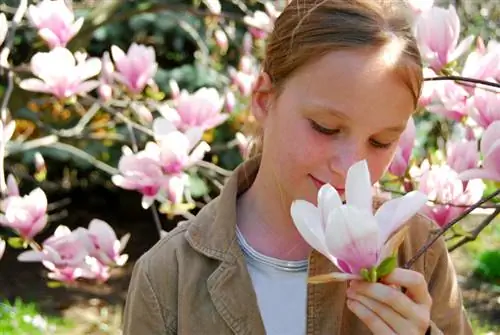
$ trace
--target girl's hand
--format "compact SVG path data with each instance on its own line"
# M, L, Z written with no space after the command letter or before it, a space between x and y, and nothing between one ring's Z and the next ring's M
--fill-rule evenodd
M432 299L428 291L426 282L422 274L411 270L396 268L391 274L383 278L381 283L372 283L352 280L347 291L347 304L349 309L363 321L374 334L420 334L425 334L430 324L430 314ZM402 292L401 288L406 288L406 293Z

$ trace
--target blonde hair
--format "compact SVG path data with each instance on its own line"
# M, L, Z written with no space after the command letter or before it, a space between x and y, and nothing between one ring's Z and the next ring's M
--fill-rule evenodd
M269 36L262 70L269 75L274 88L279 93L287 79L300 67L323 56L332 51L368 47L384 47L397 40L401 46L401 52L396 61L396 68L404 83L412 92L416 108L423 80L421 56L411 29L411 12L405 0L292 0L277 19L273 31ZM262 137L258 129L253 129L252 144L250 151L250 157L260 154L262 150Z

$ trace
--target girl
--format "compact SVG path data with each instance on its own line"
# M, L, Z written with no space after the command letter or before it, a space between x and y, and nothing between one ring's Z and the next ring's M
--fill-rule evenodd
M416 107L423 79L420 55L411 32L404 1L382 0L293 0L279 17L269 38L263 69L254 87L251 109L260 127L254 155L235 170L219 197L203 208L196 218L180 225L142 256L135 266L125 307L124 334L267 334L271 335L318 334L473 334L463 308L454 270L442 239L417 261L412 270L397 269L381 283L351 282L335 282L318 285L307 285L307 277L339 270L306 243L295 228L290 215L292 200L304 199L315 204L318 189L325 183L329 183L342 193L348 168L357 161L366 159L374 183L382 176L394 155L399 137ZM425 218L416 214L409 222L409 232L399 251L400 265L413 256L435 226Z

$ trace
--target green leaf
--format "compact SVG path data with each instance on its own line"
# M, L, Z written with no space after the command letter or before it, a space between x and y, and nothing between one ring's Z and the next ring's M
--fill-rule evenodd
M9 237L7 241L10 247L11 247L15 249L24 249L25 247L25 242L23 238L19 237Z
M370 278L370 274L368 270L364 268L360 270L360 274L363 278L364 279L367 281L371 281Z
M387 258L383 261L381 263L377 268L376 270L377 274L377 280L389 274L396 268L397 264L397 258L396 256L392 256Z

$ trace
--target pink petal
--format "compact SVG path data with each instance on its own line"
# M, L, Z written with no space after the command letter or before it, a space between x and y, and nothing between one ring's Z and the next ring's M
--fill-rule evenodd
M488 156L495 142L500 142L500 120L494 122L490 124L483 134L480 145L483 155Z
M328 217L328 215L333 208L337 208L343 205L339 195L337 191L334 187L329 184L324 184L320 189L317 196L318 208L320 212L322 222L326 224Z
M29 78L31 79L27 79L20 81L19 86L23 89L29 91L45 93L51 93L51 88L42 81L39 79L33 78Z

